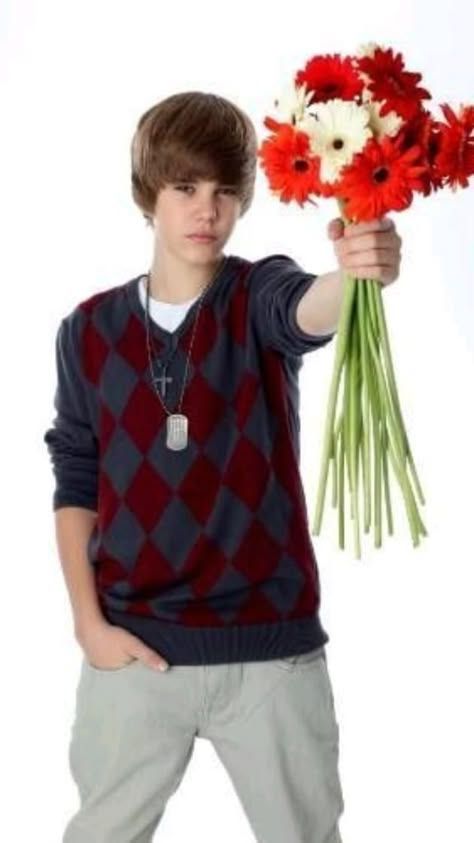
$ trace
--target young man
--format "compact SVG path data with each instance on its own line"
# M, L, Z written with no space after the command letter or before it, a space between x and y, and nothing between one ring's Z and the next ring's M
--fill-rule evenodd
M132 143L132 190L134 199L153 228L154 250L150 271L81 301L60 323L56 341L58 378L54 425L44 434L56 476L53 504L59 553L73 611L75 636L84 651L70 745L70 766L82 803L65 830L64 843L147 843L190 762L195 736L209 738L229 772L258 843L341 843L338 820L344 806L338 770L339 730L324 646L330 640L319 619L319 574L310 535L299 467L298 373L304 353L329 343L336 329L342 297L342 269L389 284L398 274L400 237L381 223L330 229L339 263L336 271L315 277L283 253L252 261L223 251L237 221L250 207L254 187L257 139L251 121L235 105L216 95L193 92L173 95L143 114Z

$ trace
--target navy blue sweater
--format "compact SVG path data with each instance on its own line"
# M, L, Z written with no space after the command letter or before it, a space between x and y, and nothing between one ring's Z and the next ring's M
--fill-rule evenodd
M189 419L189 443L183 450L174 451L165 446L167 415L153 388L146 347L145 314L139 293L141 275L82 300L60 323L56 339L57 384L54 401L56 416L44 436L51 459L56 483L53 496L53 510L69 506L86 508L98 513L86 552L94 573L99 602L107 620L132 632L174 664L198 664L270 659L307 651L330 640L319 619L320 594L318 568L311 539L300 471L298 374L304 353L325 345L335 334L315 336L302 331L296 321L296 305L315 278L285 254L274 254L253 262L231 254L202 299L181 408ZM173 378L163 400L170 413L175 411L181 394L186 357L198 304L197 299L172 333L150 319L155 354Z

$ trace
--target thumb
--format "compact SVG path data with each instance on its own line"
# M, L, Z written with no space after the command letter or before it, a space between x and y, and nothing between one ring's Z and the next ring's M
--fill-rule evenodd
M328 237L332 240L338 239L344 235L344 227L343 220L338 217L330 221L327 228Z

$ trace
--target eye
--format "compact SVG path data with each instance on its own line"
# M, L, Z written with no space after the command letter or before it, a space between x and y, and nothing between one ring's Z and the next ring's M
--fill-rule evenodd
M193 185L183 184L177 184L179 185L175 185L175 189L181 191L186 191L191 188L193 187ZM237 194L237 190L235 188L229 187L224 187L220 189L221 191L235 195Z

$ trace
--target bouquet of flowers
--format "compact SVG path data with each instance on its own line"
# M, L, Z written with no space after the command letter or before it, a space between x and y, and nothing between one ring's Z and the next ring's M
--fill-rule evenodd
M446 103L440 105L444 119L436 119L422 104L433 97L420 84L422 74L406 70L402 54L372 43L360 47L355 56L315 55L296 74L292 83L274 103L278 117L265 116L264 124L270 133L257 151L272 193L283 202L318 205L310 196L333 197L337 202L344 225L374 220L391 211L401 211L409 207L416 191L424 196L444 187L468 187L468 178L474 174L474 106L461 104L457 113ZM416 501L425 503L401 411L380 287L376 280L359 278L344 272L344 294L337 331L334 368L330 388L313 534L320 532L329 467L332 461L333 506L338 508L339 546L344 549L344 483L347 474L357 559L361 556L359 518L359 478L362 473L365 533L370 531L371 505L373 500L375 547L381 547L383 491L389 535L393 533L388 466L392 466L402 492L414 547L418 545L420 535L427 535ZM338 403L340 383L342 396Z

